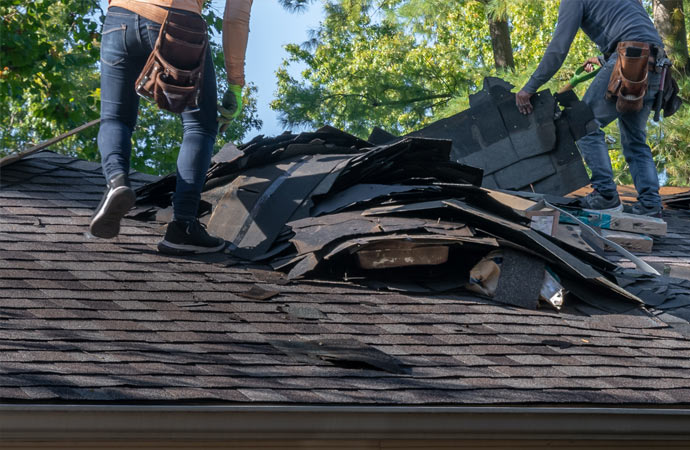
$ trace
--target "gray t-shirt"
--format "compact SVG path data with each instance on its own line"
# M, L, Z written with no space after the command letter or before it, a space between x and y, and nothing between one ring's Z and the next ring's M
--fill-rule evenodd
M560 69L567 55L573 40L579 28L598 46L602 53L613 53L616 49L617 44L622 41L636 41L663 46L662 41L650 17L638 0L562 0L559 11L558 22L551 41L537 69L523 89L529 93L534 93Z

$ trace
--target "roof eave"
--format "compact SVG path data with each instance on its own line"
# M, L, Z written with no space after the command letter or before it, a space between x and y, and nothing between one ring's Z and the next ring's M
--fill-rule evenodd
M690 409L590 407L430 407L324 406L179 406L129 405L0 405L0 434L4 440L23 441L99 440L118 439L164 439L187 440L264 439L365 439L462 439L552 439L683 440L690 439Z

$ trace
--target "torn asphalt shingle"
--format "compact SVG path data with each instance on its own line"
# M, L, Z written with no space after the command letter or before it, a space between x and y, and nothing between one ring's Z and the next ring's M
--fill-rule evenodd
M228 264L229 259L169 258L154 252L161 233L156 225L125 220L120 238L109 243L87 241L81 234L98 199L91 195L104 187L59 171L61 178L48 180L17 169L31 167L36 158L3 168L3 174L20 180L22 185L0 185L0 233L0 283L3 295L0 366L4 373L35 374L39 383L26 383L24 376L0 379L0 394L4 400L28 402L49 398L58 401L120 402L138 400L174 402L205 399L224 403L271 402L296 403L334 399L346 404L515 404L536 402L563 404L690 404L687 374L690 340L666 323L650 328L625 328L627 312L612 322L570 308L560 314L549 311L519 309L468 295L431 294L415 295L386 291L374 291L354 282L311 280L286 285L282 277L256 279L256 269ZM370 362L388 359L380 354L362 354L347 347L307 356L294 351L282 352L266 342L294 341L297 336L301 342L355 341L395 359L411 372L404 375L379 370ZM240 296L258 282L264 290L281 291L280 301L257 300ZM511 222L510 216L469 188L463 191L471 203L480 201L490 214ZM64 243L46 242L46 224L63 225ZM690 221L675 212L675 235L689 235ZM5 206L4 199L32 198L32 207ZM442 219L435 229L427 224L439 216L425 218L430 235L445 229ZM71 199L55 195L55 186L73 194ZM31 285L26 279L50 283L52 287ZM682 258L678 254L662 253L665 258ZM671 316L674 324L684 325L680 317ZM294 314L281 306L295 304ZM636 311L629 325L640 322ZM28 384L29 392L12 388ZM682 300L681 283L675 296ZM280 239L291 239L283 229Z

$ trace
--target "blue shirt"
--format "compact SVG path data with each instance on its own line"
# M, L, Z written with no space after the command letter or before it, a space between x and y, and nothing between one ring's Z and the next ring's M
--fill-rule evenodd
M662 41L651 19L639 0L562 0L559 9L558 22L551 41L537 69L523 89L529 93L534 93L560 69L568 53L573 40L579 28L598 46L602 53L614 53L618 43L622 41L636 41L663 46Z

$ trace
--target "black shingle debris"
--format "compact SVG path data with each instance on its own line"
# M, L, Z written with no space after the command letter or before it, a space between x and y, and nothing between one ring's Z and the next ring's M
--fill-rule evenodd
M213 205L213 212L206 218L210 231L231 242L231 256L266 263L286 273L288 279L313 278L344 279L370 286L410 292L446 292L462 290L471 282L469 271L491 251L503 248L505 269L493 297L496 301L534 309L538 306L547 267L573 296L604 311L620 313L642 306L639 297L615 284L617 264L532 229L529 220L521 211L519 196L478 187L482 181L481 170L450 161L451 141L409 137L376 146L331 128L325 128L314 133L284 134L273 139L260 137L236 150L228 149L229 161L216 162L209 171L204 199ZM160 204L160 197L170 198L163 188L172 186L168 178L141 189L142 203L151 200ZM546 126L531 137L550 145ZM517 293L513 287L523 284L524 289ZM505 88L495 85L494 92Z
M153 402L178 406L211 402L217 405L400 405L411 406L508 405L656 407L690 405L690 340L663 322L680 320L663 312L653 317L642 309L610 314L583 302L566 302L562 310L514 308L464 291L438 293L431 288L414 295L365 287L379 282L375 277L356 281L305 279L295 282L265 266L236 265L228 256L172 258L155 252L163 223L124 220L120 237L108 242L86 238L84 232L106 184L96 167L54 172L55 176L41 175L58 164L76 167L76 160L45 152L0 169L0 270L1 308L0 401L25 405L49 402L112 404ZM669 234L658 238L650 262L672 267L671 275L690 266L690 217L683 211L669 211ZM402 227L467 234L472 225L397 215L364 217L393 232L398 218L410 219ZM257 284L280 295L270 299L240 297ZM272 342L312 342L309 350L272 346ZM405 373L381 370L372 362L395 362ZM343 344L334 350L330 343L353 341L356 351ZM138 186L149 178L135 173ZM355 217L355 209L336 213ZM385 280L380 286L394 287L394 281ZM388 356L366 352L372 348ZM579 258L598 268L597 262ZM493 212L498 206L485 202ZM330 221L330 214L317 219Z
M484 173L483 186L492 189L522 190L555 195L564 195L588 184L589 180L575 141L596 127L592 111L571 92L554 96L548 91L542 91L533 96L534 113L528 116L521 115L515 107L515 95L510 92L513 86L498 78L489 77L484 80L484 89L470 96L470 109L438 121L409 135L440 139L450 139L453 143L451 158L455 161L482 169ZM375 129L369 139L377 143L389 142L396 137L380 129Z
M257 143L248 145L249 155L229 162L215 164L210 170L204 199L215 202L215 208L208 221L209 230L231 242L236 249L234 255L245 259L262 260L282 252L280 245L288 235L284 227L285 223L316 215L339 211L356 205L401 196L412 199L430 197L432 191L450 189L458 183L481 183L481 171L449 161L449 145L448 141L408 138L390 145L360 149L364 142L351 137L352 144L349 148L355 154L342 154L344 146L331 144L327 132L334 136L337 143L348 136L341 132L335 133L329 130L316 133L319 142L299 144L298 150L291 150L291 142L305 140L299 136L286 140L286 134L277 138L277 143L265 139ZM287 159L283 159L287 151L292 155ZM287 144L286 150L276 145ZM318 153L331 150L335 153ZM228 184L218 184L224 179ZM422 167L418 161L426 161Z
M683 297L643 288L631 292L616 284L620 267L603 257L603 246L582 236L583 246L535 231L513 191L493 191L479 186L545 189L547 194L519 194L551 200L560 206L572 207L572 199L560 199L558 195L586 184L587 178L574 141L593 127L591 111L571 93L554 96L545 91L534 97L535 113L525 117L515 110L512 86L498 79L486 78L483 90L470 97L471 109L399 139L378 128L371 136L376 145L330 127L298 135L286 133L270 139L262 135L239 147L228 145L216 156L208 174L200 212L212 233L228 240L232 257L268 264L287 274L287 280L310 278L351 280L372 287L411 292L457 292L477 283L469 274L490 252L500 249L502 269L495 289L479 291L502 303L536 309L544 295L543 286L548 279L586 304L613 314L641 308L643 296L654 307ZM140 189L137 218L161 217L158 210L169 206L175 179L172 175ZM278 293L271 289L265 298L258 286L240 296L267 300ZM586 251L591 248L599 251L600 256Z
M665 208L682 209L686 210L690 209L690 191L671 195L662 196L662 201Z

